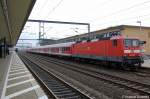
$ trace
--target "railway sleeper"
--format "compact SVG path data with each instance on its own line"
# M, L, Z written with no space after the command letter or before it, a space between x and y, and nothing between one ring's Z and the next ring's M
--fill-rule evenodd
M58 88L56 87L62 88L67 86L60 84L62 85L57 84L55 85L48 84L53 88Z
M150 92L150 89L148 88L142 88L139 90L148 91Z
M81 97L77 95L75 96L67 97L67 99L80 99Z
M66 98L68 99L81 99L83 98L77 95L76 96L72 96Z
M66 85L60 84L56 84L46 83L52 86L50 87L61 87Z
M150 94L150 90L145 88L140 88L142 89L138 89L144 91Z
M79 96L75 93L66 93L64 94L57 94L56 93L57 97L61 98L65 98L75 96Z
M59 82L55 80L50 79L52 80L44 80L49 83L54 83L55 84Z
M62 89L66 87L67 86L52 86L49 88L56 89Z
M63 86L63 84L60 84L56 82L46 82L44 83L54 86L58 85L56 86L60 85L58 86Z
M123 81L119 81L117 82L125 85L129 85L128 82Z
M53 83L57 83L57 81L50 79L52 80L47 79L43 79L44 82Z
M74 92L71 90L65 90L63 91L57 91L53 92L58 94L61 93L65 93Z
M53 89L54 92L60 91L64 91L69 90L68 88L64 88L62 89Z
M76 95L76 93L74 92L59 92L61 93L54 92L54 94L59 95L68 95L73 96L71 95Z
M141 86L133 86L133 88L139 89L143 87Z
M138 86L136 84L132 84L131 82L119 81L118 80L119 83L127 86L133 87L134 86Z
M49 88L54 89L62 89L67 87L65 86L51 86L50 84Z
M132 87L136 87L138 85L132 84L126 84L127 86Z

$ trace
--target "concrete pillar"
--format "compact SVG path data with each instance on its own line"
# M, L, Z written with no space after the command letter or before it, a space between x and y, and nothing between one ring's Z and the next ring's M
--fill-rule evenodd
M6 39L5 37L3 42L4 42L3 48L4 48L3 54L4 52L4 59L6 56Z
M0 58L2 58L2 45L0 40Z
M0 40L0 58L5 58L6 56L6 38L4 38Z

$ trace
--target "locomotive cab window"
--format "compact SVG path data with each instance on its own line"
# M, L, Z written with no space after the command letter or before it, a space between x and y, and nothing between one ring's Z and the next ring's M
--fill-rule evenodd
M139 46L139 40L135 39L125 39L124 42L125 47L129 47L132 46L136 47Z
M117 40L112 40L112 44L115 48L117 45Z

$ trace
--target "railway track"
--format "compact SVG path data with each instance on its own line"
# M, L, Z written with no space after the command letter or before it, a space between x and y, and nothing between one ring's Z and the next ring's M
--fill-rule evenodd
M143 69L139 72L145 73L150 75L150 69L148 68L141 68Z
M69 85L65 82L61 80L53 74L46 70L48 69L44 68L41 67L36 63L30 60L26 57L22 55L19 55L23 61L28 67L30 70L40 81L47 89L50 93L51 95L52 93L53 98L58 99L91 99L89 98L91 97L87 96L78 90Z
M42 62L42 61L49 62L62 67L65 68L70 69L77 72L81 73L85 75L92 76L90 77L96 78L100 80L102 80L108 83L113 84L116 86L116 85L120 87L128 90L132 90L132 92L139 93L139 95L145 95L150 96L150 85L144 84L139 82L133 81L127 79L114 76L112 76L112 75L101 72L99 72L95 71L80 67L80 66L72 64L69 64L65 62L59 61L54 59L46 58L42 58L44 57L40 58L39 56L37 57L33 57L36 58Z
M141 70L133 73L137 74L136 75L144 77L150 77L150 72Z
M150 69L149 68L144 68L143 66L140 70L132 72L139 76L146 77L150 77Z

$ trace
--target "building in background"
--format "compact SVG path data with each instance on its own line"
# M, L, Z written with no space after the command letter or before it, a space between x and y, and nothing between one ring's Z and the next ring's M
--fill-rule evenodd
M145 53L150 55L150 27L136 26L125 25L121 25L119 26L111 27L104 29L96 31L92 31L94 32L78 35L77 35L70 37L57 40L57 43L67 42L78 41L82 40L86 40L90 38L96 39L97 38L98 38L103 35L104 37L108 37L113 34L120 34L124 36L125 37L133 38L137 38L143 41L146 41L146 44L144 45Z

